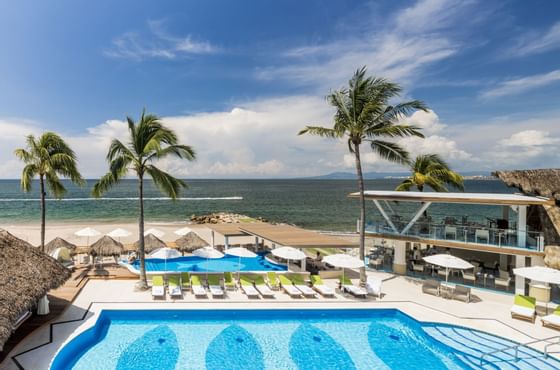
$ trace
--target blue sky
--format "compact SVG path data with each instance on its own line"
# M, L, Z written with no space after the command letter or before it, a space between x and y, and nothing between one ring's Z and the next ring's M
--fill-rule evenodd
M433 111L412 116L407 122L425 127L427 140L407 139L400 141L414 154L434 151L445 156L458 170L483 170L558 166L560 135L560 1L486 1L422 0L418 1L118 1L1 2L0 7L0 126L0 178L17 177L22 166L11 155L14 148L23 144L23 135L50 130L60 132L76 148L85 176L98 176L105 171L104 155L110 137L126 135L122 121L126 115L137 116L144 106L163 117L179 134L182 140L198 148L199 160L190 166L172 161L161 164L187 177L284 177L352 170L352 162L343 145L294 135L302 125L314 123L330 124L332 112L323 100L328 91L343 86L356 68L367 64L370 73L388 78L404 86L403 98L423 99ZM403 170L370 154L366 156L366 170Z

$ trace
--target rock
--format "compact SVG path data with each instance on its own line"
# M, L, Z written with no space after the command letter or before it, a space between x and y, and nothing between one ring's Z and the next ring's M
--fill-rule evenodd
M546 246L544 250L545 254L544 261L546 266L556 269L560 269L560 246Z

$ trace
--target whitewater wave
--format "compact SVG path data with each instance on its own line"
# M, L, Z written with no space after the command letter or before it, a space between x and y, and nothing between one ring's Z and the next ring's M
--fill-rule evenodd
M46 201L64 201L68 202L75 201L129 201L138 200L138 197L104 197L102 198L69 198L57 199L47 198ZM243 197L237 196L232 196L228 197L182 197L174 199L180 201L196 201L211 200L209 201L218 200L243 200ZM37 202L41 200L38 198L5 198L0 200L0 202ZM166 197L145 197L144 200L147 201L153 201L172 200L172 198Z

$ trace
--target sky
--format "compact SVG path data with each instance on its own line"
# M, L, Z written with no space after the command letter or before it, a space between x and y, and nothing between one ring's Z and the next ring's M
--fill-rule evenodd
M177 133L182 143L192 145L198 153L196 163L162 160L161 167L185 178L271 178L313 176L337 171L354 172L354 162L344 142L296 135L304 125L333 125L333 111L324 98L331 91L344 87L356 69L367 65L369 75L387 78L404 88L399 100L420 99L429 106L429 112L416 112L402 122L422 127L426 138L404 138L397 141L413 154L440 153L457 171L558 167L560 136L560 2L553 0L513 1L439 0L397 1L250 0L244 1L88 1L66 0L46 2L0 1L0 178L18 178L23 166L13 155L14 149L25 145L25 135L53 131L62 135L77 153L82 174L91 179L107 172L105 156L111 138L126 139L125 117L138 118L143 108L157 115ZM400 171L406 169L381 159L364 147L364 171Z

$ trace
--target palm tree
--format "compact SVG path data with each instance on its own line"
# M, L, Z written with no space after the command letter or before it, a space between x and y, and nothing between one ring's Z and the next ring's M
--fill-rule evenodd
M425 186L428 186L436 192L448 192L446 184L462 191L464 190L463 177L459 174L450 169L449 165L437 154L418 155L415 160L409 164L411 175L400 184L396 189L398 191L409 191L412 187L416 187L419 191L423 191Z
M40 246L42 251L45 251L46 195L45 187L47 187L53 196L60 200L67 191L61 180L60 176L68 178L75 184L82 185L85 183L77 168L77 160L74 152L57 133L49 132L45 132L40 137L36 138L32 135L27 136L26 147L14 150L14 155L25 163L22 173L21 180L21 187L26 192L31 191L33 179L37 176L39 177L40 189L41 227L41 237Z
M143 111L138 123L128 116L129 141L126 145L115 138L110 145L107 157L109 164L109 172L105 175L94 185L92 193L95 197L100 197L125 177L129 171L133 172L138 180L139 204L140 209L139 216L139 246L138 250L140 262L140 279L138 287L143 289L147 288L145 265L144 230L144 205L143 194L144 178L149 175L161 192L175 200L179 194L180 189L187 186L183 180L178 179L156 167L154 163L158 160L169 156L173 156L191 161L195 159L195 153L192 147L178 144L178 140L176 134L161 123L158 117Z
M393 105L389 102L400 95L401 87L382 78L366 77L366 68L364 67L355 72L347 88L332 92L327 98L328 102L336 109L333 127L308 126L299 132L299 135L310 134L333 139L344 139L347 143L350 153L354 155L360 196L360 257L363 261L365 254L365 200L360 147L362 143L366 142L377 155L392 162L407 163L408 159L408 152L397 144L386 140L397 137L414 136L424 137L417 127L401 124L399 120L415 110L428 110L423 102L416 100L399 103ZM360 281L365 284L365 267L360 270Z

